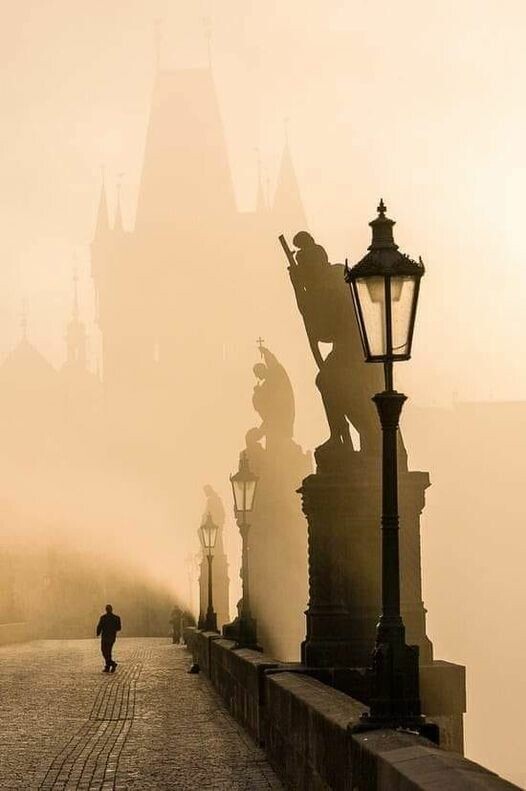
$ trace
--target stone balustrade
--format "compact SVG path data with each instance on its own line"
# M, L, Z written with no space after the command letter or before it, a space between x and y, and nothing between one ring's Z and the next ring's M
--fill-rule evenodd
M366 707L351 697L316 679L301 672L301 668L278 662L262 653L248 649L235 649L233 641L222 639L220 634L189 628L185 630L186 641L194 659L226 702L233 717L242 724L265 750L269 760L287 788L305 791L450 791L502 791L518 787L456 753L441 749L417 734L388 730L355 733L353 729Z

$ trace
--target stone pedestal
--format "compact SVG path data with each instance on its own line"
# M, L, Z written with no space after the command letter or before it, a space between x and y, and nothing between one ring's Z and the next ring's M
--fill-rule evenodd
M336 460L323 464L324 457L318 458L318 473L306 477L300 490L308 526L309 566L309 605L307 611L307 635L302 647L302 661L312 667L365 667L370 665L376 634L376 626L381 609L381 535L380 530L381 508L380 464L378 458L342 449ZM421 594L420 517L429 480L427 473L406 471L403 456L399 476L400 506L401 606L408 643L419 646L421 662L432 662L432 645L425 632L425 612Z
M312 470L312 459L293 440L284 440L278 444L275 440L265 448L250 443L247 450L251 469L259 478L254 509L250 516L250 531L248 541L248 558L250 585L250 612L257 621L258 642L268 654L282 661L299 661L300 644L305 632L303 613L307 604L307 541L305 523L296 492L304 476Z

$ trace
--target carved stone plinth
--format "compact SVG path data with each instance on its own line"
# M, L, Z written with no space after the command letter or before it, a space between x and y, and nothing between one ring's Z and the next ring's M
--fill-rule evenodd
M307 625L306 636L301 649L301 662L309 667L324 668L357 666L356 658L357 654L349 612L347 608L346 529L351 518L348 476L314 474L306 478L301 489L303 508L308 524L309 603L306 613Z
M318 472L306 478L300 491L308 524L309 566L309 605L306 613L307 633L302 648L302 661L312 667L366 667L370 665L376 637L376 627L381 609L381 508L380 463L377 458L341 448L332 458L326 450L317 453ZM401 606L408 643L418 645L421 662L432 662L432 645L426 635L425 616L421 590L420 517L429 480L427 473L407 472L403 455L399 471L400 508Z

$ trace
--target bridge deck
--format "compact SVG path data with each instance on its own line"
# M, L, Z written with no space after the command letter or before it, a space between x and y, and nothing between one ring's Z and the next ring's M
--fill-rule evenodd
M114 675L103 675L98 640L39 641L0 648L0 689L2 693L0 712L0 788L8 791L36 789L51 791L56 789L161 791L165 789L264 790L282 788L261 751L234 721L203 675L188 675L189 655L185 649L171 644L168 639L124 638L118 641L114 655L120 666Z

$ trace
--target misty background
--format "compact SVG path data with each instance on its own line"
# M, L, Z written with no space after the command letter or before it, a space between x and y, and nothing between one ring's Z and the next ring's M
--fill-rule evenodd
M73 269L78 271L79 311L87 329L89 370L103 374L101 333L97 324L90 255L104 166L110 216L115 212L119 184L124 228L133 230L156 67L155 20L159 18L161 68L177 70L212 65L238 210L254 211L259 172L267 200L272 200L287 138L310 230L334 261L358 261L369 243L369 225L380 195L385 198L400 248L426 263L412 362L396 367L396 385L410 396L402 423L411 468L429 470L432 483L422 521L424 592L430 634L438 656L467 665L466 754L519 783L525 781L519 755L525 684L520 668L526 642L519 612L526 593L521 561L525 554L522 451L526 442L526 364L518 352L524 339L523 307L526 282L521 236L526 114L521 94L526 68L523 46L526 11L520 2L320 2L149 3L145 1L33 2L2 7L0 91L3 112L0 130L0 223L3 251L0 273L0 353L7 359L23 336L58 370L66 358L65 332L73 307ZM166 480L173 479L176 505L140 486L117 464L98 471L91 462L98 436L78 434L77 467L56 462L61 453L50 449L47 458L31 459L32 433L27 429L16 460L0 437L3 551L42 546L42 565L52 544L61 554L80 553L88 569L101 568L100 553L114 561L123 579L133 571L174 599L188 599L188 555L197 552L196 532L204 506L202 484L211 483L221 494L230 515L229 473L235 469L245 431L257 422L250 402L259 334L288 370L296 395L296 440L308 451L326 438L326 426L307 345L277 241L274 254L264 252L266 278L245 278L240 291L235 264L221 272L224 291L210 289L209 260L194 261L181 276L201 312L225 298L224 312L234 315L244 295L256 309L251 321L240 312L233 364L222 382L212 380L200 403L207 415L198 441L181 444L179 456L166 460ZM227 516L225 544L230 564L233 615L239 558L237 527ZM181 341L180 355L199 357L200 347ZM15 445L23 432L2 420ZM215 322L209 332L221 342L222 325ZM495 725L506 719L506 734Z

